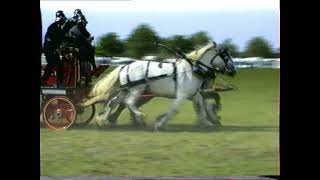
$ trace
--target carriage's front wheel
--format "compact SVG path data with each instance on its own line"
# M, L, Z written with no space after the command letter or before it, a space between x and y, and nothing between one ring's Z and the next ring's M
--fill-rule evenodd
M43 111L43 119L47 127L54 130L65 130L67 129L75 122L76 118L76 111L75 107L70 99L66 97L60 96L55 96L47 101L44 106Z

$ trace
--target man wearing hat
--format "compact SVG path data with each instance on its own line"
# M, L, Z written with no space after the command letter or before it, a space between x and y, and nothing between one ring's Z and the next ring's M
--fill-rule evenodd
M76 9L74 12L74 16L71 18L67 19L65 23L62 28L65 35L68 36L68 34L71 28L75 26L76 25L78 20L80 16L84 16L83 15L80 9Z
M60 46L64 37L64 35L61 27L65 22L66 18L62 10L56 12L56 17L55 22L54 22L49 26L45 35L45 39L44 43L43 48L47 63L47 65L44 71L44 74L42 78L42 83L46 82L50 76L53 70L53 67L56 67L57 77L57 86L59 87L62 85L63 81L62 66L60 60L60 56L57 50Z
M92 47L91 42L93 38L86 28L87 22L84 16L83 15L79 15L77 20L77 24L71 28L69 32L69 36L73 38L73 42L74 46L79 48L79 59L82 65L81 71L84 77L86 77L86 84L88 84L89 83L90 79L91 68L86 67L86 64L89 62L92 66L95 71L96 67L94 55L94 47Z

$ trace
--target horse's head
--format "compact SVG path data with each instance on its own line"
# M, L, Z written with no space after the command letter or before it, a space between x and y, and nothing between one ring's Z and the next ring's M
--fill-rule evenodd
M228 75L233 77L236 73L236 69L233 61L228 49L226 48L221 47L217 47L216 43L214 42L215 43L211 43L204 47L200 49L198 54L199 56L198 62L199 61L211 68L215 70L216 72L225 73Z
M234 63L232 59L232 55L231 57L229 49L225 48L219 48L218 53L220 58L223 62L224 63L220 63L218 64L222 64L224 65L220 66L223 70L224 72L233 77L234 76L236 75L236 69Z

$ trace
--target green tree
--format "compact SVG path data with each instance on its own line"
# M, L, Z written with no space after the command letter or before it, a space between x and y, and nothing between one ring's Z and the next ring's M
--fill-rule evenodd
M254 56L269 58L267 57L272 57L273 55L272 47L267 40L262 37L255 37L248 41L248 42L244 53L246 57L256 57Z
M128 49L127 54L132 57L136 58L140 58L144 56L145 55L152 53L157 53L158 51L158 47L153 43L158 42L159 42L160 39L156 32L149 25L145 24L141 24L135 28L129 36L127 41L126 46Z
M179 48L180 49L184 52L186 53L191 51L195 49L194 48L193 43L191 39L186 37L186 36L179 35L175 35L171 37L170 37L166 40L169 47L173 49L175 48Z
M280 58L280 46L279 49L278 47L274 53L274 57L276 58Z
M159 47L159 50L157 54L159 57L167 59L165 58L175 58L175 55L170 52L166 49L161 47ZM160 38L159 42L169 47L169 48L173 48L170 46L170 42L169 38Z
M120 40L118 35L116 33L110 32L112 33L109 33L100 37L97 43L96 52L97 55L108 56L117 56L122 55L125 49L124 48L124 43Z
M232 39L228 38L229 39L226 39L219 45L226 48L230 50L229 51L231 55L231 56L235 57L239 57L239 47L235 44L233 43Z
M191 35L191 40L194 46L202 46L207 44L211 41L213 40L208 34L208 33L204 31L201 31L197 32Z

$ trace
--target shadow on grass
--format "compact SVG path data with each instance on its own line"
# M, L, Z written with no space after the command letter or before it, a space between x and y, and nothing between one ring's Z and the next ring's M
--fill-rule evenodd
M227 125L223 125L219 127L206 127L198 125L186 124L169 124L159 130L159 132L163 133L178 132L199 132L208 133L229 132L277 132L279 131L279 127L275 126L239 126ZM69 130L87 130L108 131L131 131L150 132L154 132L154 130L152 125L148 125L144 127L140 126L136 126L128 124L126 125L122 125L110 126L100 127L93 125L80 125L76 124L69 128Z

